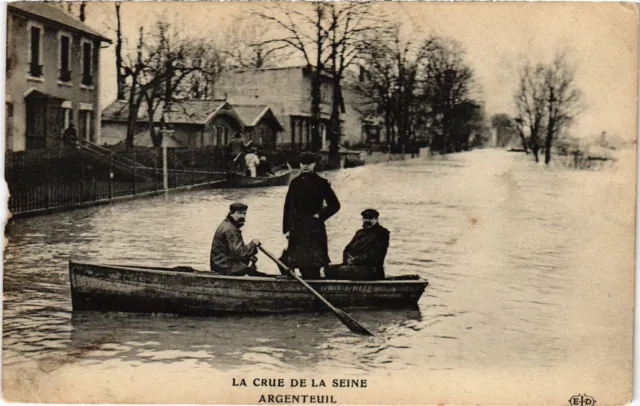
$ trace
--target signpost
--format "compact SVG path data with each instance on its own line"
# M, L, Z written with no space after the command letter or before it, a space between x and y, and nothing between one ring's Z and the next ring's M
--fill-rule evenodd
M163 169L163 188L165 192L169 190L168 179L168 167L167 144L167 137L175 131L171 127L172 118L172 114L171 105L167 103L164 108L161 120L161 128L160 132L162 137L161 142L162 151Z

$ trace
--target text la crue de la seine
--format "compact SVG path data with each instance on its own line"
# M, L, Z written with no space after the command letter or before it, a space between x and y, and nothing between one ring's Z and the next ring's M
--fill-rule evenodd
M366 379L342 379L336 378L332 379L300 378L292 378L288 379L282 378L232 378L232 387L245 387L284 388L367 388L368 383ZM269 395L261 395L258 403L337 403L333 395L280 395L267 394ZM304 400L299 398L303 396Z

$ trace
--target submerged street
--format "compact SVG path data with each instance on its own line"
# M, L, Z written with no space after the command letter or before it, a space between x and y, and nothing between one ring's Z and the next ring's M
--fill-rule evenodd
M599 374L610 377L627 370L615 366L632 363L632 308L611 318L612 311L633 302L634 153L622 150L617 167L596 171L577 171L557 166L537 165L525 155L490 149L433 158L419 158L326 173L343 207L327 224L331 261L340 262L342 249L361 226L360 211L371 206L380 212L380 223L392 233L386 264L386 275L417 274L430 281L417 310L348 312L376 335L372 339L352 335L331 313L205 318L128 314L72 313L68 277L68 260L141 265L186 266L207 270L212 234L234 200L249 204L244 240L259 239L269 251L280 253L287 243L281 232L285 187L254 189L192 191L22 220L8 226L4 271L4 359L6 396L12 396L6 377L21 376L23 392L36 387L55 401L58 380L92 381L96 391L118 401L132 400L136 391L156 391L159 401L180 401L161 392L171 379L193 379L194 391L205 397L213 384L207 377L219 373L271 377L283 372L338 374L351 378L419 371L421 378L411 389L432 392L452 384L462 391L456 403L464 402L463 390L496 392L503 376L517 377L524 388L535 373L549 386L530 396L511 384L503 393L511 404L519 396L537 404L565 392L553 385L557 377L571 375L596 398L616 388L599 381ZM277 267L260 253L258 269L276 275ZM24 379L35 369L49 373L29 384ZM92 401L87 393L76 400ZM617 380L630 379L622 373Z

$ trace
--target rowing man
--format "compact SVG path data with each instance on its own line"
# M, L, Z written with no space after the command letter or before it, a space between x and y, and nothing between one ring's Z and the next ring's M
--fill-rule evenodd
M212 271L225 275L236 276L241 276L245 275L254 276L266 276L266 274L257 271L256 267L258 247L260 246L260 241L256 239L245 245L241 233L241 229L245 223L248 206L242 203L234 203L230 205L230 211L227 216L218 227L215 233L213 240L210 257L210 266Z

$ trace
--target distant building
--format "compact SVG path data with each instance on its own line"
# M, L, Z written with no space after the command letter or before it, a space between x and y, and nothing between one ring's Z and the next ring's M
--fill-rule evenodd
M311 80L312 68L305 66L295 66L280 68L268 68L253 70L236 70L222 73L216 82L214 92L216 97L227 97L232 105L247 104L262 104L269 105L277 118L283 126L284 132L278 136L277 144L290 145L297 149L309 149L311 142ZM341 143L347 142L352 145L363 141L363 125L370 124L362 120L358 111L350 106L346 106L345 111L341 116L342 126ZM328 148L327 132L332 105L332 89L329 76L324 74L321 86L320 123L321 144L323 150Z
M343 142L352 146L356 144L382 144L386 143L386 136L382 129L379 118L371 116L365 113L366 108L361 101L361 98L355 90L345 85L342 89L345 108L345 113L341 115L343 138Z
M6 87L6 150L17 151L60 147L62 134L72 120L76 125L79 137L94 142L100 142L100 51L102 43L111 41L62 10L41 2L13 2L8 4L7 31Z
M269 107L265 105L243 105L233 106L225 100L184 100L173 102L171 123L174 131L171 137L171 146L186 147L224 146L235 133L242 133L246 141L251 140L258 146L262 145L271 147L275 145L278 134L282 130L282 126L276 118ZM103 110L102 117L103 144L114 145L125 141L127 132L128 102L117 100ZM136 144L149 146L150 137L144 137L148 134L149 126L146 106L142 105L139 111L135 131L136 139L141 140ZM163 105L156 108L153 120L155 126L159 128L162 115Z

